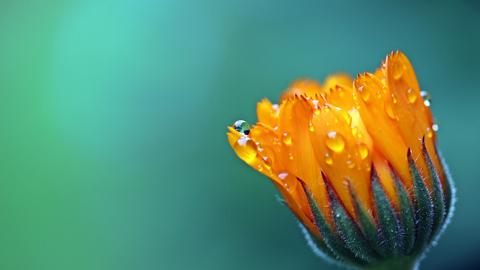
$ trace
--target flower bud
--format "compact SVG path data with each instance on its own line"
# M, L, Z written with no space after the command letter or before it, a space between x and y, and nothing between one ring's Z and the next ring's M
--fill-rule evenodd
M407 57L400 52L390 53L376 72L359 74L355 80L346 75L335 75L330 77L321 85L315 81L303 80L294 82L282 96L278 106L265 99L257 104L258 123L251 126L243 120L236 121L227 134L230 145L242 160L271 179L283 197L285 202L301 223L308 241L317 253L328 259L350 267L381 269L412 269L427 249L435 242L452 213L453 188L447 169L436 147L436 133L438 126L434 121L430 110L431 100L428 94L420 89L413 69Z

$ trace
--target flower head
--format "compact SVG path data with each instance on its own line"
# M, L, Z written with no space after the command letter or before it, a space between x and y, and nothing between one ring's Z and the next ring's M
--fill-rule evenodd
M417 257L428 247L445 223L450 208L452 195L450 182L436 147L436 132L438 127L434 122L429 106L431 102L427 93L421 91L411 64L404 54L396 52L387 56L380 68L373 73L359 74L355 80L344 74L328 77L322 85L312 80L295 81L282 96L278 106L265 99L257 104L258 124L251 126L241 119L229 128L228 139L230 144L240 158L248 164L271 179L282 195L286 204L305 227L312 242L326 256L338 261L355 266L380 264L393 258Z

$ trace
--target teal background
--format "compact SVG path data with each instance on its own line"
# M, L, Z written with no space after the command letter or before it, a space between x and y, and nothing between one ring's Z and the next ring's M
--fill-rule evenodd
M265 96L275 101L292 80L303 76L320 80L329 74L342 71L352 74L375 69L386 54L395 49L402 49L412 61L421 84L433 97L432 109L439 125L439 144L449 164L458 189L458 200L454 219L444 236L423 263L423 269L473 269L479 265L480 224L479 191L480 187L479 144L480 6L476 1L266 1L250 0L228 1L132 1L89 0L85 1L1 1L0 7L0 269L279 269L337 269L326 264L309 250L292 215L275 198L276 191L267 179L248 167L236 157L226 141L226 126L238 118L255 122L255 104Z

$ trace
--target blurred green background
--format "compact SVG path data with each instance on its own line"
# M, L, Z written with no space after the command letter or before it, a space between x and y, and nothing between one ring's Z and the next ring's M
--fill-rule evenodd
M226 126L238 118L255 122L255 105L263 96L275 100L291 81L302 76L320 80L330 73L342 71L352 74L375 69L388 52L401 48L412 60L421 84L433 97L433 111L440 126L439 143L458 187L458 199L455 218L442 239L423 262L423 269L478 269L480 241L479 168L478 164L480 121L479 113L480 41L480 5L475 1L274 1L243 0L233 1L132 0L128 1L4 1L0 6L0 269L331 269L337 269L326 264L309 250L293 217L275 198L276 191L267 179L248 167L236 157L226 141Z

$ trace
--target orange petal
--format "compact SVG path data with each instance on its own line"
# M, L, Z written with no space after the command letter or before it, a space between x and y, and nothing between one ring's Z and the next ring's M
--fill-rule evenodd
M272 128L276 126L277 126L278 122L279 106L278 105L274 105L267 99L262 99L257 105L257 114L258 122L271 127Z
M305 80L298 80L292 83L289 87L283 94L281 98L281 101L297 96L305 96L313 98L316 97L320 96L323 92L322 88L319 83L313 80L303 79Z

